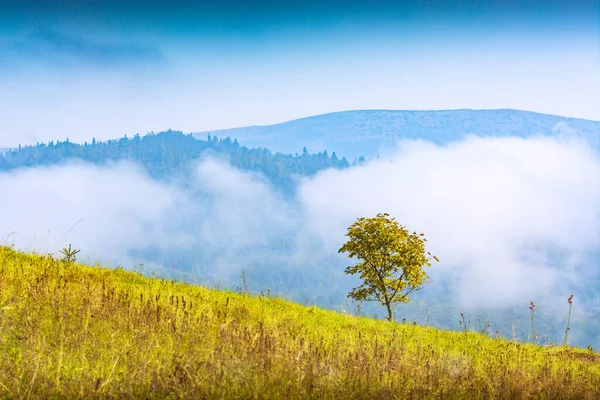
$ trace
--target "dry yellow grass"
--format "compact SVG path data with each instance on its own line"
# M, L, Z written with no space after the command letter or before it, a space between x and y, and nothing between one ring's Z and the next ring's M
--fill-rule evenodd
M521 344L471 333L452 332L351 316L303 306L278 299L252 296L145 277L129 272L66 263L44 256L23 254L0 246L0 395L4 398L310 398L399 398L403 399L494 398L600 399L600 355L589 351Z

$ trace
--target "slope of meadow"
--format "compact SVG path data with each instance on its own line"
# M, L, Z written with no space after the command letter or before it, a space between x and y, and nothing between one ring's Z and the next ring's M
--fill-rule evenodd
M536 346L489 338L475 333L451 332L407 324L396 324L306 307L279 299L209 289L176 282L144 277L135 273L66 263L47 256L22 254L7 247L0 247L0 395L4 398L410 398L600 398L600 355L586 350Z

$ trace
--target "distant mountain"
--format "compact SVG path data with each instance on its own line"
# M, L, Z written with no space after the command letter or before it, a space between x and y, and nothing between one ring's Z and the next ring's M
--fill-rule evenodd
M522 137L538 134L551 135L557 132L573 130L578 134L596 139L600 138L600 122L510 109L486 110L462 110L422 111L367 110L339 112L309 117L269 126L254 126L197 133L193 135L205 140L208 134L219 137L237 138L241 144L252 147L263 147L287 153L300 153L304 145L309 152L334 151L339 155L349 157L372 156L383 149L388 148L401 138L426 139L438 143L448 143L469 134L484 136L505 136L512 135Z

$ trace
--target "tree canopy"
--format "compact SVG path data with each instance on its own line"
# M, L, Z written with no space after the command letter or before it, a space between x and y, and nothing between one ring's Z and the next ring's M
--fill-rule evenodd
M345 274L358 274L363 281L361 285L350 292L348 297L358 301L377 301L386 307L388 314L388 320L393 321L393 308L396 303L406 303L410 301L409 294L423 287L427 282L429 278L423 267L430 267L432 259L439 260L424 248L426 240L423 233L410 233L408 229L400 224L386 213L380 214L372 218L359 218L349 227L346 235L349 239L337 252L342 253L348 253L348 258L357 258L360 262L345 269Z

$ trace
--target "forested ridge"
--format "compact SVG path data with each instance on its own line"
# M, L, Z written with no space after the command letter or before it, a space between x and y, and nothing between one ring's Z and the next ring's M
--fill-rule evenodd
M326 168L345 168L350 165L345 158L338 158L334 151L330 154L326 151L311 155L304 148L302 154L293 154L274 153L265 148L250 148L240 145L236 139L226 138L222 139L208 135L206 140L197 139L190 134L170 130L158 133L152 132L142 137L138 133L130 139L126 136L120 139L102 142L93 139L91 143L77 144L68 140L45 143L39 143L34 146L23 146L0 155L0 171L8 171L23 167L46 166L60 164L75 160L80 160L96 164L101 164L112 161L127 160L136 162L143 166L154 179L176 179L185 182L190 175L189 163L208 153L227 157L231 165L242 170L262 173L273 186L287 193L292 192L294 187L293 176L298 175L310 176ZM365 161L362 156L357 162Z

